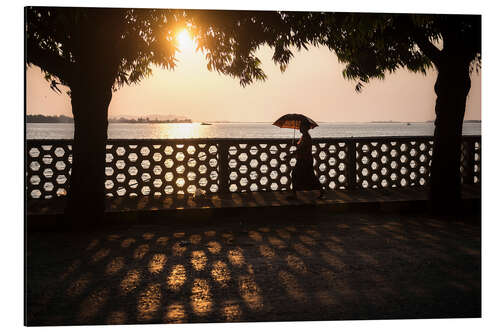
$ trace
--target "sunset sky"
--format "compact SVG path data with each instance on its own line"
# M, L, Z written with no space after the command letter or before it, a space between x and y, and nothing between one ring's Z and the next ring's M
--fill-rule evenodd
M135 85L122 88L113 95L109 110L109 117L138 117L154 114L183 116L198 121L270 122L286 113L303 113L317 121L332 122L405 121L426 121L434 119L435 96L433 88L437 73L430 71L426 76L402 70L387 76L384 81L373 80L360 94L354 91L355 82L342 78L343 64L339 64L336 55L325 48L313 48L296 53L287 70L283 74L271 59L272 53L269 48L262 48L258 54L268 79L243 88L237 80L207 70L203 54L195 52L194 43L187 34L180 34L179 41L178 67L172 71L155 68L152 76ZM64 115L71 116L70 98L64 93L58 94L49 89L49 84L44 80L39 68L33 67L27 70L27 114ZM474 72L466 110L465 119L481 119L481 75Z

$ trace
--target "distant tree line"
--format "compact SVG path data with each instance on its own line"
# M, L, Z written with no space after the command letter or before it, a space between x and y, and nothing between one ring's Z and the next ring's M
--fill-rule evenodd
M27 115L26 118L26 122L29 123L73 123L73 118L71 117L66 116L62 115L56 116L47 116L39 114L35 114L37 115Z
M154 119L150 119L149 117L141 118L143 117L136 118L138 119L119 117L121 118L111 118L110 117L109 122L114 123L191 123L192 121L193 120L187 118L183 119L179 119L175 118L170 120L160 120L156 118Z
M110 118L109 122L114 123L190 123L193 121L187 118L183 119L179 119L175 118L170 120L149 119L151 118L147 117L144 118L140 117L136 119L132 118L127 118L122 117L118 118ZM72 117L62 115L56 116L47 116L39 114L34 115L26 115L26 123L73 123L74 121Z

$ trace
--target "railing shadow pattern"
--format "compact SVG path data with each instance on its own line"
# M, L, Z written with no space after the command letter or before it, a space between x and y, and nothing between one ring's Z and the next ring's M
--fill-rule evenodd
M157 140L108 140L106 148L105 191L107 197L140 196L145 195L166 196L178 194L194 194L198 189L205 193L260 191L282 191L291 189L290 172L296 160L286 158L295 148L288 139L179 139ZM326 190L418 186L425 186L429 183L432 154L432 137L373 137L369 138L318 138L313 140L314 170ZM72 140L28 140L26 161L27 193L28 199L48 199L67 194L71 172L72 152ZM461 163L462 182L466 184L480 183L481 136L463 136Z
M294 216L279 224L241 225L235 221L224 227L194 229L190 227L171 230L150 227L71 235L42 233L30 235L27 252L27 320L30 325L112 324L284 320L308 320L464 317L480 316L480 233L474 225L441 221L433 218L378 215L336 216L333 220L330 215L324 224L308 225L303 217Z

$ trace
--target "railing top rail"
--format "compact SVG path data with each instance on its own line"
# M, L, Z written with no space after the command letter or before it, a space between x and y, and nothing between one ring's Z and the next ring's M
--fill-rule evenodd
M194 143L229 143L227 144L244 142L247 143L285 143L290 142L291 138L171 138L167 139L108 139L106 144L132 144L136 143L151 144L174 143L178 144L187 143L185 144ZM393 140L402 141L420 139L425 139L432 140L434 136L381 136L359 137L320 137L312 138L313 142L344 142L355 141L359 142L372 141L389 141ZM66 142L69 143L73 142L73 139L27 139L26 141L32 144L45 144ZM481 138L481 135L463 135L462 139L474 139Z

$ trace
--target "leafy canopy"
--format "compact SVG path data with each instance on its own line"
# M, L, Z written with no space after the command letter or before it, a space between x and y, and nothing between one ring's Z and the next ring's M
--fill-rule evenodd
M105 73L113 78L112 84L115 89L125 84L136 83L151 74L153 65L171 69L175 68L177 47L176 33L187 27L197 44L197 49L205 54L208 69L239 79L240 84L244 86L258 80L265 80L266 76L261 67L261 61L255 54L261 46L267 45L274 51L273 60L283 72L292 58L294 51L322 45L335 52L340 62L345 63L344 77L359 81L355 89L359 91L372 78L383 79L386 74L401 68L423 73L433 66L438 66L451 56L480 64L480 16L464 15L363 14L343 13L267 11L179 10L157 9L126 9L29 7L27 11L26 31L27 49L27 63L39 66L53 83L56 77L63 84L70 86L81 64L90 59L103 59L109 63L109 73Z

